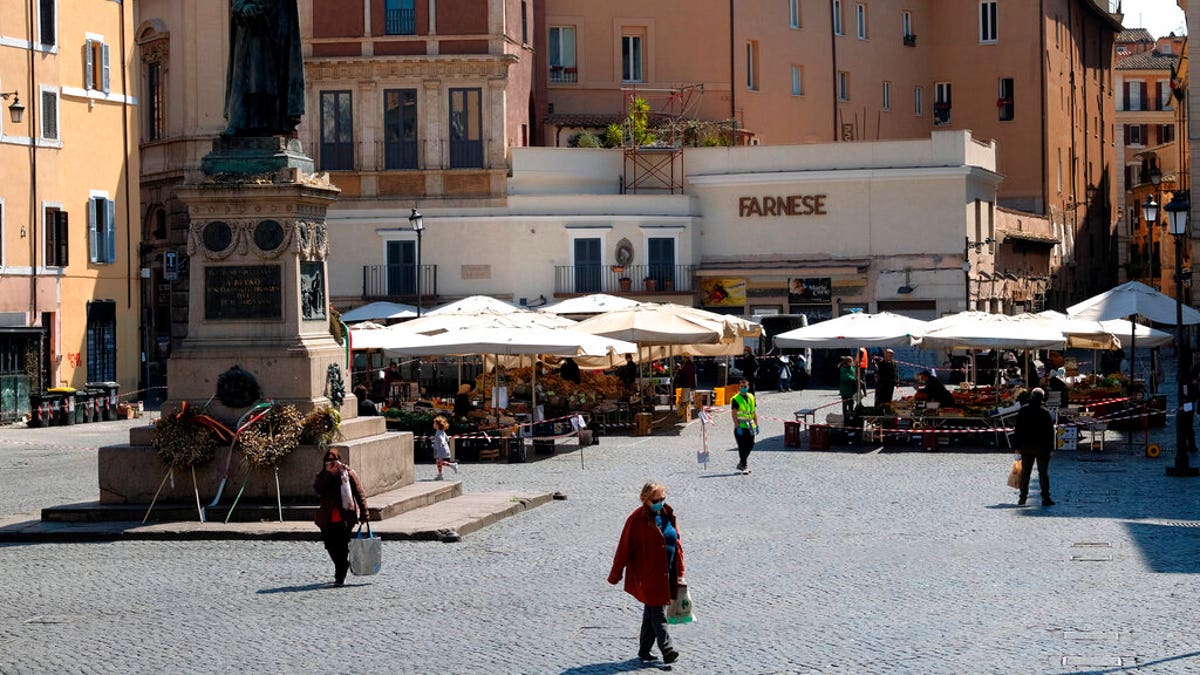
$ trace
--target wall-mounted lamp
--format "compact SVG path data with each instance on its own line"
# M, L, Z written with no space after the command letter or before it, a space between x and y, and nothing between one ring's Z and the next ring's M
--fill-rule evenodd
M915 289L911 284L911 269L905 268L905 283L897 289L897 294L904 295L913 293Z
M9 106L9 112L11 121L15 124L20 124L23 118L23 114L25 110L25 106L19 102L18 91L14 91L5 93L0 91L0 100L6 100L11 96L14 100Z

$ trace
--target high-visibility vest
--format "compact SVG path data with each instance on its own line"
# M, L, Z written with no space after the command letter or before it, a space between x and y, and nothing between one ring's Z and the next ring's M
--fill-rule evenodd
M868 359L868 353L866 348L860 347L858 353L858 361L857 365L859 370L866 370L869 364Z
M750 426L753 422L756 416L756 403L753 395L748 393L744 394L740 392L732 397L731 401L736 407L736 415L739 426L746 427Z

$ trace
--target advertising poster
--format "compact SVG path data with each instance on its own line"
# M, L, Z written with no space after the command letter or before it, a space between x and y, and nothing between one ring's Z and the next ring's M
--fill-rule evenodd
M793 278L789 280L788 291L789 303L810 303L814 304L831 303L831 278Z
M719 278L703 278L701 282L702 298L702 304L706 306L743 306L746 302L746 281L743 277L739 279Z

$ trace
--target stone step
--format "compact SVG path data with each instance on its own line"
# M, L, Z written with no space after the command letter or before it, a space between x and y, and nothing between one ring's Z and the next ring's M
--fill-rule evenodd
M310 522L297 521L201 523L197 520L141 524L139 519L131 521L75 521L71 522L38 520L32 513L0 519L0 543L112 541L117 540L232 540L320 541L319 530ZM455 541L458 535L471 533L498 521L551 501L551 493L507 492L473 493L442 500L371 524L372 532L385 540Z
M427 506L462 495L462 484L458 481L413 483L367 499L373 521L391 518L411 510ZM48 522L140 522L145 517L148 504L102 504L98 502L83 502L42 509L42 520ZM279 504L273 500L239 500L230 521L242 522L279 521ZM176 502L156 503L149 517L149 522L199 521L196 502ZM315 500L285 502L282 506L283 521L313 522L319 506ZM206 520L212 522L224 522L236 493L235 486L227 486L222 503L212 508L202 501Z

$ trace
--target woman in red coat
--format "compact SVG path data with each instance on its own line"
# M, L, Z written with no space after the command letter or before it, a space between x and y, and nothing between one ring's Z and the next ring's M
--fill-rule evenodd
M341 461L340 453L337 448L328 448L324 457L324 469L316 475L313 486L320 499L320 507L314 520L321 530L322 540L335 567L335 585L342 586L349 568L348 555L348 546L355 524L369 520L369 511L364 490L356 473Z
M656 640L661 650L664 663L673 663L678 657L678 653L672 646L667 630L665 606L671 603L676 591L678 579L684 575L683 553L673 511L665 502L665 489L661 484L650 482L644 485L641 492L642 505L627 518L608 578L610 584L618 584L624 572L626 591L645 605L640 635L639 658L644 661L653 661L656 657L650 651Z

